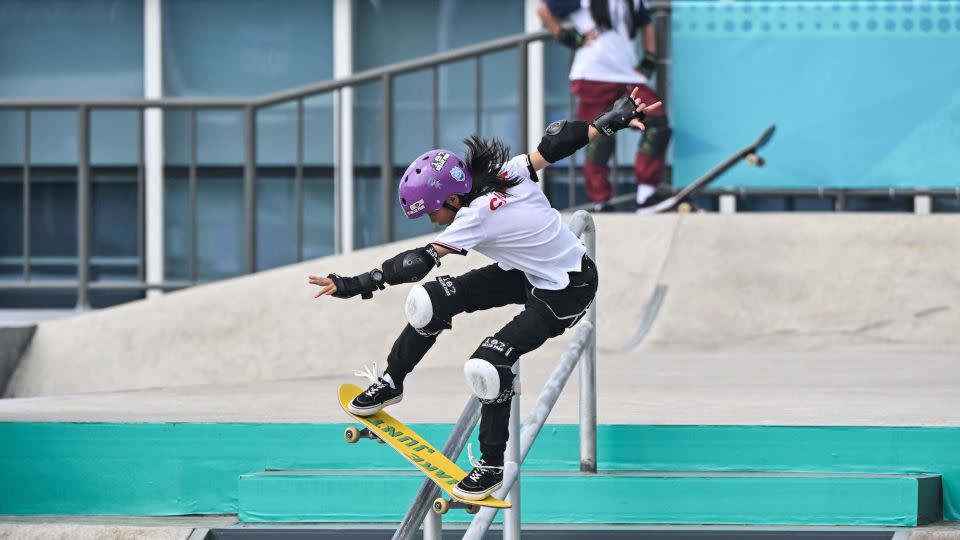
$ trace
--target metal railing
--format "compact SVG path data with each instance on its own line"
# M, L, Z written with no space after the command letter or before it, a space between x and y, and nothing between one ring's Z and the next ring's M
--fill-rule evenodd
M527 55L529 44L550 37L546 31L508 36L479 44L359 72L348 77L299 87L258 97L218 98L101 99L56 99L0 98L0 111L23 111L22 279L0 279L0 291L36 290L77 291L77 309L88 309L91 290L129 291L168 290L190 286L198 282L197 155L197 112L213 109L241 111L243 115L242 216L242 273L257 271L257 114L263 109L282 104L296 104L296 146L293 170L295 258L299 261L303 259L304 195L304 104L306 99L332 93L338 118L343 116L342 91L378 81L383 87L381 121L383 140L380 166L381 241L388 242L395 238L393 229L395 170L392 155L394 144L394 87L397 76L422 70L430 70L432 79L430 84L433 146L437 146L439 137L439 70L441 66L473 59L475 76L474 111L478 131L483 110L482 97L483 56L513 49L517 52L516 140L519 149L527 148L528 119L527 102ZM136 204L137 208L137 276L130 280L91 280L91 203L92 189L90 127L91 112L99 110L132 110L137 112ZM31 268L30 186L33 181L31 171L31 118L34 111L72 110L77 112L77 132L76 279L37 279ZM146 247L146 127L145 110L186 111L188 117L187 138L189 142L187 173L189 239L186 279L169 280L164 277L148 282ZM665 95L669 73L669 0L655 0L649 3L658 31L658 45L662 51L657 81L658 92ZM335 245L339 245L340 229L355 225L344 222L340 196L346 182L353 180L353 170L344 170L334 158L334 227ZM571 158L569 168L571 187L576 183L576 161ZM337 138L345 126L337 125L332 128Z
M580 471L596 473L597 462L596 433L596 299L589 308L585 320L578 325L568 346L547 381L532 410L520 429L519 416L520 391L513 398L510 423L511 429L505 460L503 485L495 496L510 501L513 507L505 511L504 528L504 540L519 539L520 519L520 500L514 487L519 478L520 467L553 408L578 361L580 366L579 393ZM430 511L431 504L439 494L439 488L429 477L422 484L400 526L393 536L393 540L404 540L413 537L423 522L425 540L439 540L442 536L440 516ZM479 401L471 395L441 452L454 462L458 458L480 416ZM572 216L568 226L578 237L582 237L589 257L596 260L596 232L592 215L582 209ZM467 530L464 538L482 538L494 519L496 508L482 508Z
M393 223L395 182L392 154L394 146L393 90L396 76L420 70L430 70L432 78L433 139L436 146L438 130L438 79L440 66L473 59L476 75L475 109L478 119L482 112L482 58L490 54L515 48L518 57L517 116L517 142L522 149L527 146L527 53L529 43L546 39L550 34L542 31L510 36L471 46L357 73L351 76L254 98L227 98L205 99L181 98L142 99L0 99L0 110L22 110L24 115L23 210L23 268L21 281L0 280L0 290L77 290L77 308L89 308L89 290L123 290L174 289L196 283L197 255L197 157L196 153L197 111L209 109L240 109L244 116L243 173L243 272L250 273L257 270L256 182L257 178L257 114L259 110L284 103L296 103L296 162L294 166L295 220L298 261L302 256L303 220L304 99L331 92L338 98L342 90L378 80L383 86L381 122L384 140L380 166L381 238L385 243L394 239ZM138 209L138 275L136 280L92 282L90 269L91 193L90 111L127 109L138 111L137 205ZM35 280L31 270L30 197L31 171L31 113L39 110L74 110L77 114L77 275L75 280ZM148 283L145 278L145 194L145 129L144 110L188 110L190 153L188 175L190 218L189 280ZM334 179L335 213L340 214L339 192L348 172L341 171Z

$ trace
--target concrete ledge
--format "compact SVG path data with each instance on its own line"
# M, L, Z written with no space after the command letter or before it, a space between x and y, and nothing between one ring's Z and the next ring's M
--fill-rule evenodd
M621 471L596 474L561 472L530 472L522 475L523 520L540 523L642 523L914 526L938 519L942 513L941 498L931 495L940 489L940 476L904 475L745 473L676 473ZM424 477L420 473L404 471L274 471L240 476L238 516L242 522L353 522L392 522L401 519ZM449 521L469 521L472 517L461 511L452 511L443 518Z

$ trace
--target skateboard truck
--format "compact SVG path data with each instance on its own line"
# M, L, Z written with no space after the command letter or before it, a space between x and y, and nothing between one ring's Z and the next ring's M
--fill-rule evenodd
M344 436L347 443L356 443L361 438L366 438L375 440L381 444L385 444L385 441L376 434L366 427L359 429L352 426L345 429Z
M469 514L476 514L480 509L480 505L465 502L452 498L448 499L440 497L433 502L433 509L436 514L443 515L450 509L464 509Z

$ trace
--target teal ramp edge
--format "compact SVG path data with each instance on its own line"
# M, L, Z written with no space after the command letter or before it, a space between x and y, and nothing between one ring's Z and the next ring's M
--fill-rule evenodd
M243 474L273 469L410 469L409 463L388 448L375 444L344 444L342 433L347 424L23 423L0 423L0 487L0 514L62 514L169 515L233 513L237 511L237 479ZM960 520L960 428L876 427L667 426L603 425L598 427L598 463L600 470L830 472L892 474L940 474L943 478L945 519ZM525 470L579 470L577 425L548 424L542 431L525 464ZM439 447L452 427L445 424L418 424L411 427Z
M939 476L914 476L722 474L639 473L625 471L603 474L531 472L523 475L521 494L524 521L539 523L636 523L793 525L916 526L940 517ZM403 471L281 471L241 476L239 520L246 522L396 522L402 519L423 478L419 473ZM452 511L444 518L449 521L466 521L472 517L461 511Z
M699 177L771 124L777 124L777 137L762 153L767 159L765 168L737 166L713 185L722 188L953 188L960 185L960 160L956 159L960 110L960 55L943 52L960 50L960 3L956 0L916 1L806 0L711 2L700 0L674 0L671 5L671 38L670 109L674 132L674 184L680 187Z

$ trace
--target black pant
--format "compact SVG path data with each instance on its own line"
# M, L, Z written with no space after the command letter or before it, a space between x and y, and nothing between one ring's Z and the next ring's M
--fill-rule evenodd
M513 359L536 349L548 339L560 335L580 320L595 297L598 283L598 276L595 263L585 255L581 264L581 272L569 272L570 282L566 289L556 291L534 288L520 270L504 271L496 264L476 269L454 278L444 276L436 279L451 281L460 292L442 302L434 302L434 318L451 320L455 315L514 304L524 304L525 308L496 333L493 337L514 347L517 352ZM395 342L388 357L387 371L398 387L436 341L437 335L424 336L408 323ZM482 405L479 437L482 452L488 463L496 464L502 460L508 437L510 401Z

